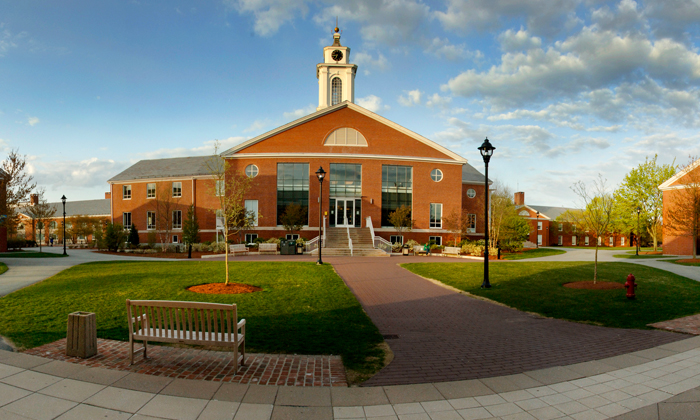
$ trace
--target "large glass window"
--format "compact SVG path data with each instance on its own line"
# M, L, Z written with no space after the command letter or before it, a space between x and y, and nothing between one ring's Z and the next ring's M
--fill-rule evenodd
M248 213L248 217L252 217L252 226L258 226L258 200L245 200L245 205L246 213Z
M123 227L126 229L130 229L132 224L132 220L131 216L132 216L131 212L124 212L123 215Z
M476 214L467 214L467 218L466 227L468 233L475 233L476 231Z
M335 105L341 102L342 100L342 82L340 78L336 77L332 79L332 90L331 105Z
M361 197L361 172L362 166L358 164L330 164L330 197Z
M277 168L277 224L281 225L281 217L285 210L286 206L293 204L297 204L301 206L305 209L306 216L308 220L309 190L309 163L278 163Z
M430 228L442 228L442 203L430 203Z
M402 206L412 207L412 167L406 166L382 165L382 202L381 225L388 227L392 226L388 218L389 214Z
M173 229L182 229L182 211L180 210L174 210L172 216L172 225Z

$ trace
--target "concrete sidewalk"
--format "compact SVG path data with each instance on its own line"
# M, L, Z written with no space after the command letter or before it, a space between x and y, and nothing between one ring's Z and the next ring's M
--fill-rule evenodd
M320 420L343 419L367 420L566 419L603 419L615 417L619 419L696 419L700 395L700 336L639 352L570 366L531 371L520 374L480 380L363 388L316 388L250 385L168 378L89 367L22 354L0 351L0 417L4 420L162 419L183 420Z

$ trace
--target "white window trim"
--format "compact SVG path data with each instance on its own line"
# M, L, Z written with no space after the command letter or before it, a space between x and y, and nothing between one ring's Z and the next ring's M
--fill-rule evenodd
M147 183L146 186L147 190L147 194L146 198L148 199L152 199L156 198L156 192L157 184L155 183ZM150 191L149 185L153 185L154 186L153 191L153 196L149 196L151 189Z
M430 226L433 223L430 219L430 211L429 214L429 229L442 229L443 222L442 224L443 208L442 203L430 203L431 210L432 210L432 206L440 206L435 209L439 208L439 226Z
M476 197L476 191L474 189L470 188L469 187L466 194L468 198L472 199ZM470 192L474 194L472 195L470 195Z
M430 177L432 181L436 182L440 182L444 179L444 175L442 171L438 168L435 168L431 170ZM439 179L435 179L433 176L433 173L435 173Z
M156 229L155 216L155 212L149 211L147 211L146 224L146 229L149 230L154 230ZM154 222L153 227L150 227L149 222L149 215L152 214L153 214L153 220Z
M132 189L131 185L123 185L122 192L122 199L125 200L131 200L132 194ZM126 195L125 188L129 189L128 190L128 198Z
M429 242L439 238L439 244L437 244L437 242L436 240L436 245L439 245L442 246L442 236L429 236Z
M172 185L172 197L176 198L181 197L182 197L182 182L173 182ZM177 195L175 195L175 184L179 184L179 194Z
M390 241L392 244L392 245L397 242L401 243L403 246L404 242L404 236L402 235L390 235ZM391 239L392 238L400 238L400 241L396 241L396 242Z
M175 230L181 230L182 228L182 211L180 210L174 210L172 216L172 224L173 224L172 228ZM177 219L175 216L175 213L179 213L179 221L180 221L179 225L175 225L177 224L175 223Z

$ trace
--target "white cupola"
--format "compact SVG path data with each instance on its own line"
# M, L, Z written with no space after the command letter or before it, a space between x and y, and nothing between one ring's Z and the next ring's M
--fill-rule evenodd
M358 65L350 64L349 60L350 48L341 46L339 29L336 25L335 30L333 35L334 41L331 46L324 47L324 62L317 64L317 75L319 86L319 105L317 111L337 104L344 101L349 101L354 103L354 80Z

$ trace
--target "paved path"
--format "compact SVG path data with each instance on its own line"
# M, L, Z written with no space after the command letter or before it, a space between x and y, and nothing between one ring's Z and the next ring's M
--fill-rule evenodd
M604 419L616 416L618 420L668 419L697 419L700 400L700 340L697 337L632 354L564 367L526 372L522 374L481 380L364 388L331 387L319 388L249 385L159 377L84 366L27 355L0 351L0 418L4 420L48 420L120 419L145 420L167 419L178 420L322 420L343 419L368 420L567 419Z
M121 256L97 253L86 249L67 250L68 257L56 258L5 258L0 252L0 261L8 265L8 271L0 276L0 297L48 278L70 267L87 262L104 261L162 261L171 259L139 257ZM43 251L62 255L64 249L57 247L43 247ZM38 252L38 248L25 251L26 252Z

